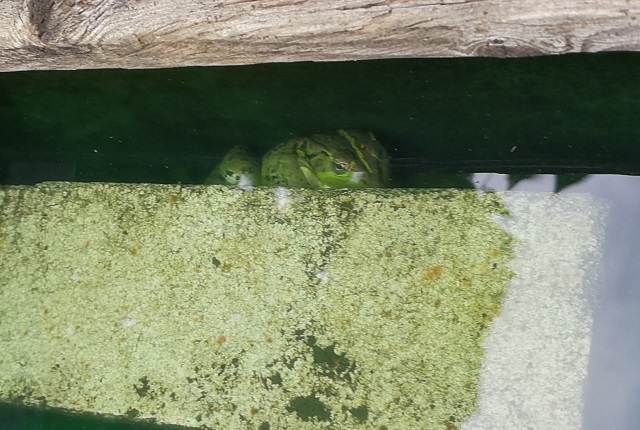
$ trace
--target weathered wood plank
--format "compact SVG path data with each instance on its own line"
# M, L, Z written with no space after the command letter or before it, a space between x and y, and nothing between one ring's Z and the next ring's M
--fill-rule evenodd
M147 68L204 65L246 64L269 62L356 60L378 58L489 56L507 57L620 50L640 50L639 0L348 0L224 0L216 1L188 0L2 0L0 4L0 71L39 69L113 68Z

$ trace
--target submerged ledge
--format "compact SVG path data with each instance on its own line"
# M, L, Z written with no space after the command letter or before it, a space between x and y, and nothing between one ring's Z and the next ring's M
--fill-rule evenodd
M584 257L598 247L598 204L584 196L567 199L535 193L509 204L510 196L458 190L405 190L323 191L259 188L249 191L219 186L191 186L47 183L32 187L2 187L0 195L0 401L140 419L188 426L235 429L254 428L456 428L478 411L478 387L486 332L501 309L502 298L515 269L515 286L534 281L516 262L524 252L527 267L536 267L535 238L525 232L532 219L518 225L518 217L533 208L549 218L559 206L563 209L545 253L560 243L566 255L558 269L537 270L548 286L570 274L573 280L563 292L576 306L564 306L559 314L568 326L554 326L553 337L569 330L576 342L557 346L574 359L574 377L564 399L573 415L565 421L580 425L581 383L586 371L591 325L589 310L582 298L585 282ZM526 230L517 230L518 249L512 262L514 239L494 221L497 216ZM553 294L553 288L540 288L541 294Z

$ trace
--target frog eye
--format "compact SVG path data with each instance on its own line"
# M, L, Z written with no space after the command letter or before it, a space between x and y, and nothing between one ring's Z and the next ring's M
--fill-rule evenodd
M333 162L332 165L333 172L338 175L344 175L346 172L346 170L343 165L340 164L336 162Z

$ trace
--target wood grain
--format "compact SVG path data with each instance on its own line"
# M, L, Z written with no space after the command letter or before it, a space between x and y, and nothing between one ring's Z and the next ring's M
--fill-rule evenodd
M621 50L636 51L640 49L639 0L297 0L3 0L0 4L0 71L43 69L117 68L153 68L204 65L220 65L304 61L336 61L384 58L489 56L508 57Z

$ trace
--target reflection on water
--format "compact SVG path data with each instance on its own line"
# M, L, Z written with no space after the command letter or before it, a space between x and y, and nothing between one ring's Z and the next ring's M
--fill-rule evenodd
M605 241L603 253L603 283L597 288L591 356L585 394L584 430L613 429L636 429L640 420L640 347L640 289L638 285L640 274L640 226L637 221L640 217L640 177L609 175L591 175L563 189L559 193L588 193L609 203L610 209L605 228ZM494 174L473 174L472 181L478 189L501 191L506 190L535 192L556 190L558 179L555 175L537 175L520 181L512 186L508 175Z

